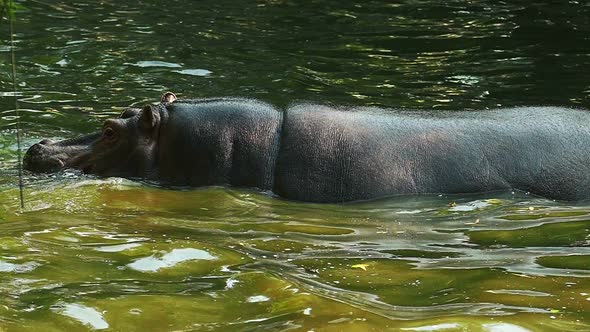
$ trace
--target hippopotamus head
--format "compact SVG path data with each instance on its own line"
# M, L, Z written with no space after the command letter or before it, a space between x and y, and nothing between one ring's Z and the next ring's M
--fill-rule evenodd
M119 118L106 120L99 132L77 138L55 142L50 140L43 140L29 148L23 160L25 169L35 172L42 173L56 172L65 168L79 169L86 173L96 174L102 176L141 177L149 177L153 167L159 131L162 120L160 105L156 106L148 105L142 108L130 108L124 111ZM171 93L167 93L162 98L162 102L173 102L177 98Z

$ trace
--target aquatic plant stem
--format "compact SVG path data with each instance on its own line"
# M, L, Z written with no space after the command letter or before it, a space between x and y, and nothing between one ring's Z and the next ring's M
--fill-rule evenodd
M9 28L11 48L12 79L13 83L13 93L15 106L16 124L17 155L18 179L19 190L20 204L22 209L24 209L23 178L22 164L21 143L20 116L17 93L16 72L16 61L14 39L13 12L11 14L10 9L7 10L9 22ZM9 4L9 8L13 8L13 2L14 1L10 0Z

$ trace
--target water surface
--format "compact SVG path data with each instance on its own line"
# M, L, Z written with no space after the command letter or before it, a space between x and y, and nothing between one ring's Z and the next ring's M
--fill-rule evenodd
M255 190L216 188L175 191L115 178L99 179L69 171L50 176L25 175L26 210L19 209L12 91L8 46L0 44L0 90L0 330L5 331L179 331L380 331L590 331L590 203L556 202L518 192L498 192L479 195L398 197L343 205L311 204L287 201ZM16 22L19 96L25 147L43 138L69 138L96 129L104 119L116 115L126 107L155 101L167 90L184 97L240 96L258 98L282 107L297 101L426 109L476 109L523 105L555 105L587 108L590 101L590 38L590 7L583 1L543 2L514 4L492 1L401 1L367 1L360 3L336 1L237 1L163 2L103 1L63 2L26 0Z

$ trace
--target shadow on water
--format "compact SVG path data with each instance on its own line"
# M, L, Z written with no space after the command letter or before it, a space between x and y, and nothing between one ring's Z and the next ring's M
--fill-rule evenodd
M590 204L556 202L520 193L500 192L481 195L397 197L342 205L310 204L288 201L255 191L218 188L174 191L120 179L95 179L71 171L49 176L26 175L26 211L19 211L16 179L13 100L2 93L0 133L0 331L114 330L118 331L173 330L419 331L540 331L590 330ZM253 2L217 1L187 2L79 1L74 3L26 0L17 15L17 49L22 126L25 131L25 148L42 138L69 138L96 129L104 119L118 114L124 107L152 102L169 89L186 98L231 95L259 98L282 107L298 100L344 104L433 109L470 109L537 104L581 107L590 105L590 85L583 73L590 72L590 8L584 1L522 3L445 1L362 2L273 0ZM0 77L2 91L12 90L8 74ZM9 73L9 61L0 62L1 72ZM0 44L0 54L7 55L10 50Z

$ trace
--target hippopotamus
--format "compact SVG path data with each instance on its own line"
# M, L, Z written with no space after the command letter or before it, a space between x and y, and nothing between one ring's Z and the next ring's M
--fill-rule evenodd
M587 110L559 107L522 107L467 111L382 109L377 107L341 107L310 103L294 104L282 111L265 102L242 98L179 99L172 93L165 93L159 102L140 108L128 108L118 118L106 120L99 132L78 138L56 142L45 140L31 146L24 157L25 168L33 172L54 172L66 168L75 168L91 174L149 180L170 187L228 186L257 188L287 199L311 202L332 203L366 200L393 195L474 193L507 190L518 190L556 200L580 200L590 198L590 114Z

